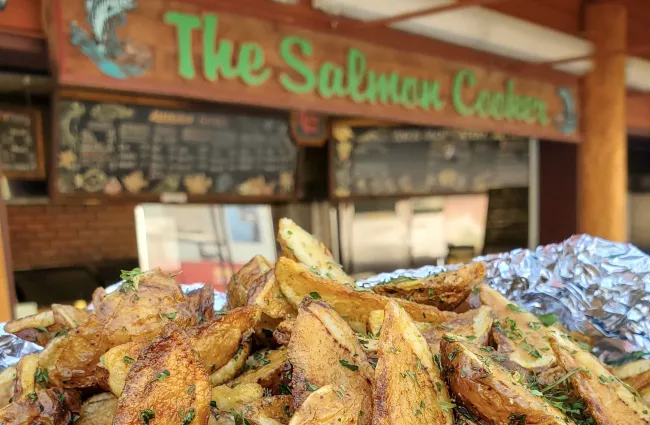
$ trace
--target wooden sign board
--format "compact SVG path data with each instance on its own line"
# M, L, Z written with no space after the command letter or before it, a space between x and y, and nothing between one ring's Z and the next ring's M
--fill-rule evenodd
M57 119L54 158L54 198L116 200L135 199L164 201L181 197L189 202L249 202L295 199L295 175L297 164L297 149L290 136L288 113L262 114L258 115L229 112L218 112L181 106L147 104L129 97L105 98L96 95L83 98L62 96L54 103Z
M42 121L40 111L28 108L6 107L0 107L0 161L2 165L2 174L9 178L32 180L45 179L45 166Z
M437 127L375 125L343 121L333 124L333 136L330 151L330 196L336 199L356 199L370 197L396 197L477 193L486 193L489 189L527 186L529 177L529 142L527 138L475 131L466 131Z
M121 2L111 10L111 16L103 16L98 9L85 10L89 2L54 0L53 17L55 21L52 51L55 55L56 73L60 84L68 86L102 88L231 103L250 104L289 110L305 110L333 115L344 115L424 125L437 125L532 136L555 140L579 141L577 87L560 87L546 82L512 78L503 72L450 61L257 19L224 13L199 6L197 1L152 0L137 2Z
M294 139L299 146L312 147L321 147L325 145L330 135L330 129L328 120L324 116L309 112L301 111L291 112L291 128Z

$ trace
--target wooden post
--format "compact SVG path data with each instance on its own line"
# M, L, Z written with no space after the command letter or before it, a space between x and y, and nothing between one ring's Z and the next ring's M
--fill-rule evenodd
M586 13L586 33L594 48L593 68L584 80L582 106L583 140L579 147L578 160L578 231L614 241L627 241L628 226L627 197L627 152L625 56L618 53L626 49L627 13L624 5L604 2L598 2L588 6Z
M9 241L9 232L7 216L6 204L0 193L0 323L8 321L12 319L14 314L13 309L15 302L15 295L13 274L13 270L11 264L11 259ZM2 179L1 172L0 179Z

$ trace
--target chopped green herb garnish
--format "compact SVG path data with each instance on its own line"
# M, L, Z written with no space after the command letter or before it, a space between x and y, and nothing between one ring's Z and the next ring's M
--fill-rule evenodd
M444 401L440 401L439 404L442 410L446 411L444 412L449 412L449 410L450 410L456 407L457 406L453 403L446 402Z
M558 318L555 314L549 313L550 314L545 314L538 317L543 325L547 327L551 326L558 322Z
M35 382L42 384L43 386L47 386L49 383L49 377L47 369L37 368L35 375Z
M31 392L27 394L27 396L31 401L35 401L37 398L37 394L35 392Z
M183 420L182 425L189 425L193 420L195 416L195 412L194 408L190 408L186 414Z
M154 418L155 418L155 413L152 408L148 408L140 412L140 418L142 422L146 425L148 425L150 420Z
M190 394L194 392L195 390L195 385L190 385L187 390L188 393Z
M123 358L124 362L128 364L136 362L134 361L136 360L128 356L124 356Z
M526 311L522 308L514 304L509 304L508 303L507 308L515 312L524 312Z
M177 312L171 312L173 313L168 313L164 315L170 320L174 320L176 318L177 314Z
M307 390L310 391L315 391L319 389L319 387L314 385L313 385L307 381L305 381L305 385Z
M167 370L163 370L163 371L159 373L156 377L156 380L161 381L170 376L170 372Z
M311 298L315 300L321 300L322 298L319 293L314 291L310 293Z
M342 366L347 368L351 370L352 371L356 371L360 368L359 367L353 364L351 364L345 360L340 360L339 362Z
M64 336L68 334L68 328L63 328L55 333L55 337Z

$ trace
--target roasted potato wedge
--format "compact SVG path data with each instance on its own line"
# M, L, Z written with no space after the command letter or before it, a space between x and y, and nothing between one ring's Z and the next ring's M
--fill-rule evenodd
M556 363L556 359L544 336L545 328L534 314L528 312L510 301L498 292L486 285L479 285L479 293L482 304L491 307L495 318L492 335L498 347L498 351L507 356L509 360L524 369L532 371L540 371L551 367Z
M361 409L367 414L359 419L359 424L369 424L372 419L372 386L374 371L368 362L366 355L349 326L334 310L322 302L314 302L307 300L300 307L288 349L289 358L293 368L292 379L292 392L296 407L300 406L312 392L321 387L332 385L335 390L343 389L360 399Z
M175 280L159 270L143 273L136 270L128 275L128 279L119 290L105 296L84 323L66 334L53 339L41 353L39 359L40 367L47 370L52 385L68 388L92 387L96 385L96 369L100 356L112 347L133 341L150 339L158 335L165 325L172 322L181 327L186 327L195 323L197 318L188 301Z
M402 277L380 284L373 288L374 292L385 296L405 299L423 304L432 305L439 309L450 311L459 306L469 295L474 287L483 281L485 277L485 265L481 263L471 263L461 267L457 270L437 274L424 278L414 278Z
M639 360L628 363L616 368L614 371L616 377L624 381L629 385L638 391L645 387L650 385L650 360L644 360Z
M139 357L141 350L148 345L148 341L135 341L130 343L120 345L112 348L105 353L100 360L100 364L97 370L99 371L103 369L108 371L106 381L107 387L115 396L119 397L122 393L127 376L132 366Z
M333 281L353 286L355 286L355 282L353 278L346 274L339 263L335 261L330 251L325 245L294 222L288 218L284 218L279 221L279 226L277 238L284 255L288 258L294 261L305 265L321 275L326 276Z
M17 373L17 369L16 366L11 366L0 372L0 408L4 407L10 403L14 396L14 384Z
M241 344L251 333L261 317L261 310L255 306L248 306L229 311L228 313L209 322L187 329L187 333L194 349L199 352L201 359L207 370L213 373L224 366L233 359L239 350Z
M227 384L230 387L235 387L240 385L253 383L258 384L267 390L273 395L278 395L290 393L289 389L291 372L291 365L289 361L287 347L282 347L276 350L267 350L256 353L247 360L246 365L247 370L241 375Z
M33 394L37 391L36 380L36 374L38 369L38 354L29 354L29 355L22 357L17 365L13 399L15 401L22 401L28 399L28 394ZM48 384L45 380L47 375L42 374L46 372L41 372L39 377L43 384Z
M192 310L196 312L197 316L197 325L211 320L214 316L214 288L208 284L204 284L202 288L188 293L187 296Z
M350 391L345 391L341 388L333 385L328 385L313 391L294 413L288 425L336 425L340 424L349 425L363 424L362 419L368 418L368 413L363 410L363 398L359 395Z
M251 351L251 342L245 341L240 345L238 350L230 361L210 375L210 382L212 386L222 385L222 384L235 378L244 368L248 357Z
M286 258L280 258L276 264L275 274L280 284L281 290L290 303L298 307L305 297L321 298L346 320L352 329L360 333L367 333L370 312L384 309L390 298L379 295L367 290L361 291L346 285L341 285L328 278L316 274L306 266ZM399 299L396 301L416 320L424 322L441 323L454 314L442 312L436 308Z
M162 336L156 339L142 351L129 372L124 389L118 401L113 422L114 425L139 425L155 418L154 424L176 424L183 423L206 424L210 414L211 389L207 373L190 344L190 340L183 330L172 323L165 327Z
M568 378L575 390L585 402L589 411L598 424L617 425L638 425L650 423L650 410L644 402L618 379L589 352L585 351L568 336L554 329L549 329L546 334L560 365L570 374Z
M444 333L451 333L463 336L478 345L486 345L488 341L493 324L492 311L491 307L481 306L480 308L471 310L457 315L451 319L446 321L439 325L416 322L418 329L427 341L432 354L436 354L440 352L440 342Z
M244 418L252 424L265 425L275 425L288 424L294 412L293 405L293 397L286 395L276 396L265 397L243 404L240 408L234 410L243 420Z
M232 276L227 287L227 300L229 309L240 307L247 305L248 297L248 292L253 282L265 273L272 269L271 264L263 257L258 255L254 257Z
M253 282L249 289L248 296L248 305L255 305L259 307L265 315L273 319L279 319L283 320L290 316L295 316L297 312L296 308L285 298L281 291L273 270L269 270Z
M428 345L411 318L395 301L389 301L386 306L385 317L378 345L378 361L375 371L374 404L374 414L373 425L412 424L435 425L453 425L454 419L451 401L447 388L440 376L440 371L434 363Z
M71 410L76 410L79 406L79 396L76 392L72 393L65 393L52 389L47 389L32 394L29 398L16 401L14 401L0 410L0 423L7 425L34 425L38 424L57 425L67 425L71 423L73 416Z
M51 339L50 331L47 327L52 327L55 323L54 314L52 310L48 310L43 312L28 316L8 322L5 326L5 332L10 333L26 341L32 342L45 347Z
M264 390L259 384L251 383L241 383L243 384L233 387L223 385L212 388L211 394L211 398L215 403L218 410L224 412L228 412L232 410L240 408L243 405L254 401L260 399L264 396Z
M79 309L73 306L58 304L52 304L52 310L55 321L58 325L67 330L76 328L85 323L90 316L90 311Z
M112 393L102 393L93 396L86 400L81 406L78 420L74 423L77 425L112 425L118 399Z
M485 420L489 424L519 424L522 417L525 424L548 425L565 425L572 422L562 412L549 404L541 397L535 395L523 385L513 378L510 372L504 368L487 353L479 354L473 350L474 346L454 335L445 335L441 343L441 360L451 390L458 402L467 409L473 417Z
M210 371L213 385L218 385L231 379L243 368L251 346L245 341L262 314L258 307L253 306L235 309L211 321L186 330L191 345L197 351L206 370ZM106 352L100 361L100 366L108 371L108 389L117 396L121 395L127 375L133 364L139 357L140 351L147 345L147 341L136 341L114 347Z

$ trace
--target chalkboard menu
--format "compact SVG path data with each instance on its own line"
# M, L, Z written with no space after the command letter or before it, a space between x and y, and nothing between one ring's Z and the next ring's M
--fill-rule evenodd
M7 108L0 107L0 158L3 174L9 178L40 179L45 178L45 170L43 148L41 118L40 112L36 110Z
M146 106L71 100L61 100L58 107L57 191L62 194L100 194L117 197L123 194L138 195L157 195L182 192L192 196L214 199L228 197L288 198L294 195L294 178L296 166L296 147L290 136L288 116L264 116L176 110Z
M484 254L503 252L518 248L526 248L528 244L529 206L529 196L527 188L507 188L488 191L488 207L484 247Z
M528 186L529 148L528 139L481 132L462 131L445 128L427 128L411 126L356 127L343 124L335 124L333 131L332 162L333 166L332 191L335 198L371 196L399 196L486 192L490 189L508 187L524 187Z

